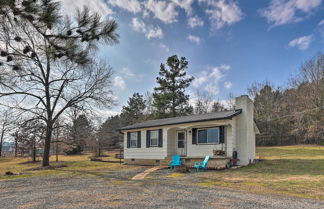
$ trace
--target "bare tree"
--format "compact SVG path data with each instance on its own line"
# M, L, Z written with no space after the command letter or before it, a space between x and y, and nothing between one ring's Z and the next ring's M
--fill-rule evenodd
M14 111L13 109L9 109L5 108L1 107L3 108L0 108L0 158L3 154L3 144L5 139L10 137L12 135L16 128L15 124L20 120L19 112Z
M1 128L0 136L0 158L2 155L2 145L3 147L4 138L7 133L10 129L11 122L10 112L8 110L0 112L0 130Z
M219 101L215 101L212 103L211 112L218 112L226 110L226 109L223 104L222 105Z
M194 112L196 114L204 114L209 112L211 107L212 100L212 96L206 92L202 92L198 90L196 92L196 98Z
M93 14L86 8L82 11L78 11L78 15L75 21L60 16L59 2L52 0L19 1L9 0L0 2L0 68L0 96L2 104L20 110L24 113L31 113L38 119L43 120L46 125L43 160L42 165L49 166L49 155L54 123L68 108L79 105L91 107L95 105L101 105L110 106L112 99L112 94L110 90L110 80L112 73L110 68L94 59L97 43L113 44L118 42L118 36L116 32L117 25L115 21L111 20L102 21L98 14Z

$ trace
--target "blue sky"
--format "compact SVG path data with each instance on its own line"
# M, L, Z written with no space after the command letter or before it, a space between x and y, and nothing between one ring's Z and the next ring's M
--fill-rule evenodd
M171 55L185 56L189 62L188 74L192 75L196 78L188 92L192 94L198 89L207 92L212 95L215 100L227 100L230 93L234 95L246 94L247 87L254 82L269 81L275 85L287 86L289 78L296 74L301 63L319 52L323 52L324 44L324 4L322 0L171 0L164 1L152 0L79 0L75 1L67 0L62 0L64 12L71 13L78 6L87 5L93 10L107 17L115 18L119 25L120 42L118 45L101 47L100 56L110 64L114 70L114 91L118 101L118 105L112 108L111 112L118 112L134 92L144 93L152 90L156 84L155 79L159 70L160 63L165 61Z

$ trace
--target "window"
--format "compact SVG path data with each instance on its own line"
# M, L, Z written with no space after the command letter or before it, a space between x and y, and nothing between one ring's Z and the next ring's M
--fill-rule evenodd
M185 133L186 132L178 132L178 148L184 148Z
M150 146L153 147L157 147L158 145L158 137L159 133L158 130L153 130L155 131L150 131Z
M198 130L197 136L198 140L198 144L218 144L219 142L219 128L210 128L206 129L198 129L197 132Z
M138 136L138 132L131 132L130 135L130 147L133 147L131 148L137 147Z

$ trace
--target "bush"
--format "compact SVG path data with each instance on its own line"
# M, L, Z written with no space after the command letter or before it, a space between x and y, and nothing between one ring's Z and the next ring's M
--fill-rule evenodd
M68 145L64 148L63 152L67 155L73 155L80 154L83 150L81 146L76 144L71 144L73 145Z

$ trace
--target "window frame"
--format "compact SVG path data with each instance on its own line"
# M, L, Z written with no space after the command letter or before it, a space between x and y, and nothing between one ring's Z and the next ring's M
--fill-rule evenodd
M150 130L150 135L149 137L150 141L150 147L159 147L159 129L155 130ZM152 132L157 132L157 136L156 140L157 144L156 145L152 145L152 137L151 139Z
M220 127L216 126L218 127L199 128L197 128L197 132L196 137L197 145L216 145L220 144ZM217 142L208 142L208 129L218 129ZM206 135L207 135L206 143L199 143L199 134L198 134L200 130L205 130L207 131Z
M129 141L130 145L129 143L130 146L128 147L133 148L138 148L138 132L137 131L135 132L130 132L130 140L129 138L130 142ZM136 140L134 139L132 139L132 134L136 134ZM133 141L137 142L135 144L137 145L133 146L132 145L132 141Z

